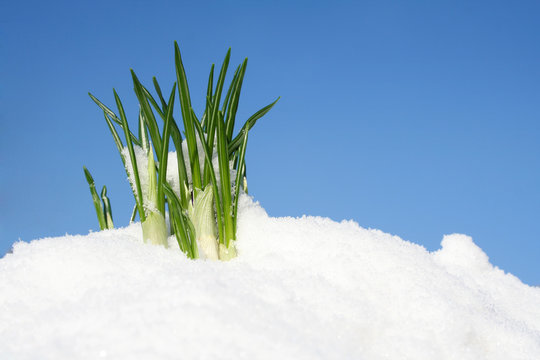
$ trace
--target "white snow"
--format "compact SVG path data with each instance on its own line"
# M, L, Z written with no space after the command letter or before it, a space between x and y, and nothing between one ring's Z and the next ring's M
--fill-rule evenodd
M143 148L137 145L134 145L133 148L135 156L141 189L144 199L148 199L149 186L148 159L146 152ZM122 150L122 156L125 160L125 164L127 171L129 175L128 180L134 193L137 194L137 190L131 158L128 147L124 147Z
M526 286L516 278L491 265L485 253L467 235L445 235L441 250L431 253L422 247L377 230L364 229L352 221L337 222L321 217L273 218L247 196L242 196L238 229L238 257L230 262L190 261L175 247L167 249L142 243L139 224L116 230L108 230L83 236L70 236L15 243L14 252L0 259L0 359L431 359L540 359L540 288Z

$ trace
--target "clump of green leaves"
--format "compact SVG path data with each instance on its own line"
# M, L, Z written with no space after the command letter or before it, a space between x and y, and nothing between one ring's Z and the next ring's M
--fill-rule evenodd
M175 41L175 61L176 79L167 102L156 78L152 81L157 98L141 83L133 70L131 71L134 88L139 104L138 135L131 133L121 100L113 89L119 116L91 94L89 95L103 111L106 122L111 132L131 184L136 204L132 218L138 213L142 224L144 241L167 246L168 229L165 220L168 209L169 228L176 238L180 248L189 258L199 258L199 249L206 258L228 260L236 256L236 231L238 216L238 200L242 191L247 192L245 155L247 147L248 133L259 119L269 111L279 99L262 108L246 120L238 133L234 134L237 113L243 81L247 66L247 58L237 67L228 89L224 93L224 85L230 58L230 48L226 54L214 85L214 65L211 66L205 99L205 108L199 119L192 107L187 79L179 47ZM176 166L178 170L170 184L167 180L167 170L170 140L176 152ZM177 89L183 126L184 139L173 113ZM126 147L118 133L117 126L123 130ZM204 153L203 162L199 160L199 150ZM161 119L161 130L156 118ZM183 143L188 151L184 155ZM172 183L179 185L175 189Z

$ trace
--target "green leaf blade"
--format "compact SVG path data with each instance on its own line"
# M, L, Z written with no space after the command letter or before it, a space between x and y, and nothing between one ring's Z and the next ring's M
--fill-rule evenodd
M250 130L254 126L258 119L262 117L271 110L274 105L279 101L280 97L278 97L275 101L268 105L262 108L255 113L246 121L241 130L239 134L230 142L229 147L229 152L232 153L237 150L241 144L242 140L241 134L244 129Z
M102 206L101 201L97 193L94 180L90 173L84 165L83 167L85 175L92 197L93 202L95 209L99 224L101 230L107 229L107 225Z
M193 187L201 189L202 184L201 173L199 161L196 136L193 124L195 121L192 116L191 102L187 80L178 44L175 40L175 64L181 109L184 125L185 134L188 147L188 153L190 161L190 165L192 176Z
M137 193L135 196L138 208L139 216L142 222L144 222L146 218L143 205L143 198L136 157L135 156L133 145L130 134L131 134L123 106L119 97L114 88L113 91L116 103L119 110L121 121L122 119L122 125L124 132L133 170L133 175L135 180Z

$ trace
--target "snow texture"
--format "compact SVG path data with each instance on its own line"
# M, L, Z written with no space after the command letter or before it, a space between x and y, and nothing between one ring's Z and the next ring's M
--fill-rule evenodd
M540 288L526 286L517 278L491 265L486 255L468 236L456 234L444 236L441 250L431 253L422 247L377 230L365 229L352 221L335 222L322 217L272 218L246 195L241 200L237 242L239 257L229 262L188 260L175 246L167 249L142 243L140 223L118 230L107 230L85 236L69 236L16 243L13 252L0 259L0 359L387 359L540 359Z
M145 150L141 147L137 145L134 145L133 148L135 156L141 189L145 203L146 203L149 196L149 184L148 161L148 157ZM128 173L128 179L134 194L138 194L134 174L131 158L128 147L124 147L122 150L122 156L125 160L126 169Z

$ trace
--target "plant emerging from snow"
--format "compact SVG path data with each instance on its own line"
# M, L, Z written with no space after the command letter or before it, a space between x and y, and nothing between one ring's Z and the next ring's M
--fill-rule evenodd
M89 187L92 197L101 230L114 228L112 216L112 211L110 201L107 196L107 191L106 186L103 186L101 194L101 200L97 193L95 186L94 180L88 169L85 167L83 167L86 179L89 185Z
M214 64L211 68L206 93L206 106L199 120L191 106L191 99L186 75L178 45L175 41L175 65L177 81L173 86L167 102L155 77L153 81L158 101L141 83L132 69L131 71L135 93L139 102L138 135L134 134L130 129L121 100L113 88L118 115L91 94L89 95L103 111L105 119L112 134L128 176L136 203L132 219L138 214L142 225L143 241L166 246L169 234L166 222L166 211L168 210L169 227L174 234L182 251L190 258L199 258L199 249L206 258L227 260L236 256L235 240L238 211L238 200L241 191L247 191L245 156L249 130L255 125L256 121L267 113L280 98L250 116L237 134L233 136L242 85L247 65L247 58L237 68L222 102L222 95L230 57L230 48L226 55L214 88ZM108 199L103 211L89 172L84 168L92 194L101 229L112 228L112 216ZM185 140L173 115L175 96L178 90ZM117 130L117 126L121 127L126 143L125 147ZM175 162L168 170L176 168L174 172L167 170L170 155ZM171 139L176 152L169 153L169 144ZM164 122L160 130L155 113Z

